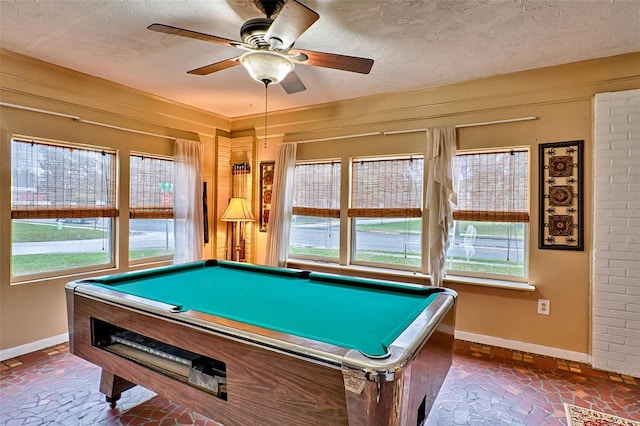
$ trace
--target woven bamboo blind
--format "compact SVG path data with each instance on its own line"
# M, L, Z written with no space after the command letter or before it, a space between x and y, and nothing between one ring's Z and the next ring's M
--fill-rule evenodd
M130 158L130 210L129 215L131 219L162 219L173 218L173 161L166 159L151 157L140 154L132 154Z
M510 150L510 151L475 153L459 153L456 157L456 166L459 179L459 187L457 193L457 205L453 215L455 220L499 222L529 222L528 201L528 150Z
M304 163L296 164L295 173L293 200L293 215L334 218L339 218L340 214L340 194L341 162L322 162L320 163Z
M419 156L409 157L374 159L357 159L352 162L352 173L351 206L348 211L349 217L406 217L422 217L422 193L424 162L423 157Z
M106 149L95 149L40 141L13 139L11 145L12 191L11 214L12 219L53 219L114 217L119 214L116 204L115 151Z

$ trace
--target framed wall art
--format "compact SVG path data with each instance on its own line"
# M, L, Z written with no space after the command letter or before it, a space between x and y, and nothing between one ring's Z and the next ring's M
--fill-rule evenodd
M583 140L575 141L539 144L539 249L584 250L584 225L583 218L584 214L583 187Z
M266 233L271 209L271 204L275 162L260 162L260 225L259 230Z

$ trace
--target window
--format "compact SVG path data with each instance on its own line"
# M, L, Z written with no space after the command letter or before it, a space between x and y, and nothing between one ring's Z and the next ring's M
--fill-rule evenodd
M61 271L91 270L113 265L113 218L118 215L115 193L115 151L47 141L14 138L11 147L12 196L11 203L12 235L11 277L35 276L50 276Z
M455 169L458 179L457 204L454 214L454 226L450 238L450 247L447 254L447 269L449 273L459 273L477 276L506 276L522 278L526 276L528 223L529 219L528 206L528 151L523 148L505 151L464 153L457 153Z
M290 256L300 258L331 259L336 262L339 257L340 194L341 164L338 160L337 162L321 162L297 164L295 170L293 201L293 212L291 224L290 247Z
M352 221L352 245L351 249L352 263L393 265L401 268L420 269L422 262L421 252L422 230L422 197L424 161L422 156L354 159L352 163L351 198L348 214Z
M141 154L131 154L130 161L129 259L133 262L173 256L174 252L173 186L173 161Z

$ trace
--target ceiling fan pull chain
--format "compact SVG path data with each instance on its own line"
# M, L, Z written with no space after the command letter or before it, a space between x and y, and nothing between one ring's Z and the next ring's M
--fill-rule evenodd
M268 90L268 86L270 82L268 79L263 79L263 82L265 86L265 104L264 125L264 147L266 150L267 146L267 116L268 108L267 110Z

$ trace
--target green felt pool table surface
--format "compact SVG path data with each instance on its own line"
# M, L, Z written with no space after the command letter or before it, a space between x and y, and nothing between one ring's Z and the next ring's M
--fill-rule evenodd
M90 280L91 284L158 302L179 306L182 311L192 310L360 351L370 357L384 356L387 348L402 332L437 296L437 290L398 283L353 278L221 261L204 261Z

